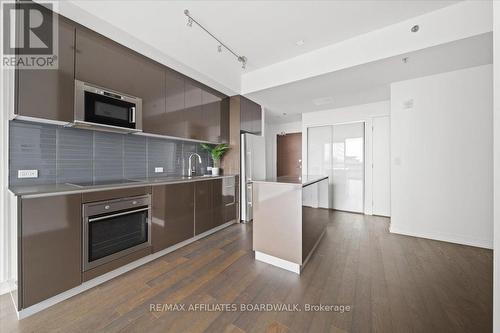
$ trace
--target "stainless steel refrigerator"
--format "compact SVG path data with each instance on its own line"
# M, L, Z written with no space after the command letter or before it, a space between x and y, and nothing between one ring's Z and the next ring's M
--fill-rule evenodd
M240 211L241 221L248 222L253 219L253 212L252 191L253 189L252 180L261 180L266 178L266 168L265 137L253 134L245 133L241 135L241 173L240 182L241 200Z

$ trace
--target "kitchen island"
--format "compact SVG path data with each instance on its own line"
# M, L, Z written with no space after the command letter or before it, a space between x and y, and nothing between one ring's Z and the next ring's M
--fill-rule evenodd
M325 232L330 214L329 206L328 176L303 176L301 177L280 177L253 181L253 207L254 211L253 228L253 248L256 260L262 261L267 263L299 274L313 253Z

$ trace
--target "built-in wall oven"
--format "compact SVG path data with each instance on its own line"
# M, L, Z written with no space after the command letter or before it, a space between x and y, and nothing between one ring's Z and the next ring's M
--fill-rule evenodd
M104 201L83 204L83 271L86 271L144 248L151 246L151 195L147 195Z
M75 80L75 115L74 126L77 127L120 132L138 132L142 131L142 100L141 98L122 93L95 85L77 80Z

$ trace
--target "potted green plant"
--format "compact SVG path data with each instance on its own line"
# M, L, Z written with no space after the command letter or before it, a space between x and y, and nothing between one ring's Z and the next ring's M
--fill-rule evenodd
M212 174L213 176L219 175L220 165L220 160L223 155L229 148L230 147L226 144L210 145L208 144L202 143L201 146L203 150L207 151L210 155L213 161Z

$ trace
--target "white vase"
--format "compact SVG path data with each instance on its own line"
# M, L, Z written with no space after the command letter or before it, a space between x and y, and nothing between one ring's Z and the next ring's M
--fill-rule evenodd
M219 172L220 168L213 167L212 170L212 175L214 176L218 176L219 174Z

